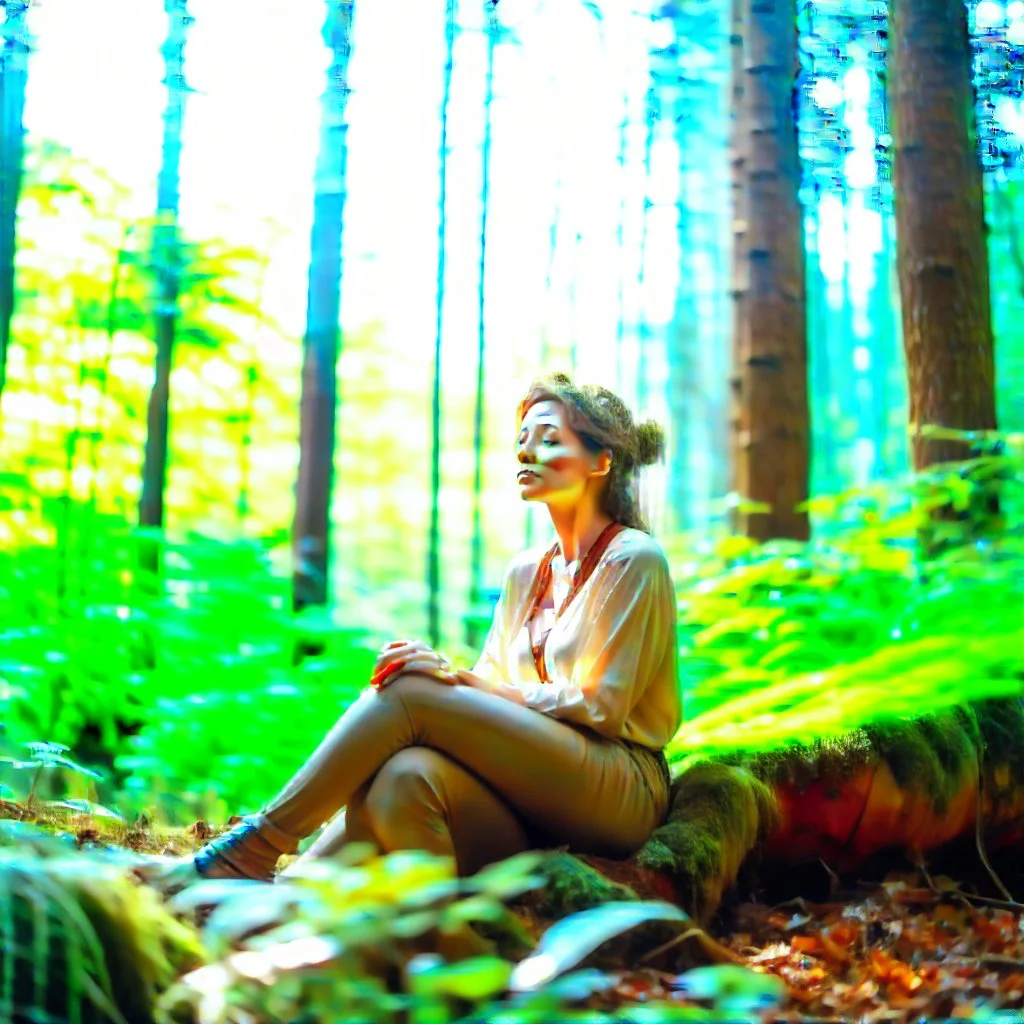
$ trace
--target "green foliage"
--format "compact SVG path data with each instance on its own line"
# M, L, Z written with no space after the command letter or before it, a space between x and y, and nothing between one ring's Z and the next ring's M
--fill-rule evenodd
M0 848L0 1019L17 1024L48 1020L89 1024L145 1024L151 1021L156 998L183 971L198 965L204 958L197 934L171 916L153 892L131 882L121 866L101 862L84 854L28 856L24 847Z
M19 506L20 518L0 521L0 545L55 539L60 523L40 514L45 503L79 503L131 519L138 499L147 400L153 372L153 327L159 266L154 262L156 221L129 215L130 194L109 176L56 143L42 139L28 151L25 185L20 196L16 284L19 298L3 398L4 467L24 478L30 499ZM212 238L181 238L174 377L168 502L169 523L185 512L190 523L266 536L287 526L295 436L291 413L297 398L299 345L265 312L264 287L277 230L266 224L259 246ZM259 476L253 473L257 449L263 458Z
M683 911L664 903L617 903L572 915L552 926L528 956L513 967L500 939L521 941L522 928L503 903L541 884L545 854L527 853L488 867L469 879L456 879L451 859L411 851L376 858L368 846L351 846L340 861L305 863L274 884L201 882L174 899L179 910L214 905L204 935L213 962L182 978L159 1002L162 1016L198 1008L205 1023L226 1024L255 1019L272 1024L288 1021L407 1021L411 1024L447 1024L455 1020L535 1021L576 1018L565 1008L608 986L605 977L594 970L572 970L598 947L626 931L652 921L689 922Z
M68 745L85 763L111 768L123 793L101 792L100 799L181 822L198 816L216 819L256 807L302 762L337 716L366 684L382 637L349 627L332 611L291 615L287 580L272 551L256 543L193 537L165 542L161 588L139 576L134 552L141 532L72 505L66 536L90 541L69 551L27 545L0 566L0 600L7 612L0 638L0 691L5 727L12 742L48 741ZM780 542L757 547L742 538L726 537L704 550L672 551L681 609L682 675L687 720L669 751L674 759L714 751L770 748L842 733L873 720L1020 692L1024 544L1021 458L1014 438L1003 452L893 483L812 501L819 539L807 545ZM62 605L54 597L54 579L64 580ZM0 491L15 505L20 493L11 485ZM52 505L46 514L67 515L68 506ZM299 647L313 654L296 660Z
M809 502L819 538L806 545L780 541L758 547L742 538L728 537L676 573L681 588L682 670L688 718L669 749L673 758L725 750L765 750L837 735L876 720L923 713L970 701L1024 694L1024 466L1020 438L1008 437L989 454L955 466L938 466L919 476Z
M73 748L84 762L115 770L114 783L126 779L129 806L151 808L154 801L171 818L217 815L257 801L280 783L282 773L299 765L337 715L368 681L376 655L364 633L339 625L331 612L310 612L297 619L290 610L288 576L276 568L273 554L259 544L192 537L163 544L164 576L158 585L138 571L137 547L147 533L78 505L71 505L61 547L25 544L16 557L0 560L0 602L7 612L0 636L0 718L10 745L42 740ZM315 648L320 652L293 665L298 647ZM17 490L0 490L16 502ZM75 543L87 534L89 547ZM58 517L69 510L53 505Z
M525 854L485 869L470 879L456 879L452 860L412 851L376 858L369 847L352 845L338 862L320 861L302 865L274 885L199 883L174 900L182 910L199 905L215 905L204 934L215 961L186 977L162 1001L166 1009L203 1005L210 1024L254 1018L269 1022L301 1020L394 1021L406 1010L410 1021L448 1022L450 1005L460 1003L479 1008L506 990L512 965L495 955L468 926L493 925L509 919L503 901L537 886L542 854Z

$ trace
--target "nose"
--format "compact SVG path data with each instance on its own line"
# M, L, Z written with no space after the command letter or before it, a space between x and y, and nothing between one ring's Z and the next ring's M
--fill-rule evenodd
M524 446L519 446L517 450L517 459L522 464L532 464L536 461L534 455Z

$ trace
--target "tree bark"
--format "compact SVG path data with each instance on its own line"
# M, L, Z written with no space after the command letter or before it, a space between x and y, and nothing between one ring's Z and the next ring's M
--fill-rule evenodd
M139 515L139 526L161 529L164 525L164 500L168 455L170 385L180 286L180 252L178 234L180 167L186 88L184 77L184 54L187 30L191 20L187 10L187 0L165 0L165 10L169 19L168 35L162 50L165 63L165 84L167 91L161 165L158 180L157 215L153 241L153 264L157 285L154 336L156 346L154 383L149 396ZM159 568L159 543L147 537L140 549L140 564L144 571L155 574Z
M6 19L0 30L3 42L0 52L0 182L0 395L5 386L7 355L15 298L15 256L17 208L21 185L24 151L24 132L23 117L30 39L26 22L29 0L8 0L5 4Z
M738 9L734 13L734 103L734 191L736 202L734 274L735 320L733 393L735 444L734 489L743 499L772 506L769 513L752 513L740 508L736 525L739 531L759 541L777 537L805 539L810 535L807 516L794 508L808 496L810 418L807 379L806 291L803 210L799 201L800 169L793 92L798 61L795 5L787 0L734 0Z
M897 0L892 5L889 82L894 151L893 167L897 237L897 258L912 428L930 425L963 430L994 430L996 426L993 331L991 322L990 283L981 170L977 150L971 54L966 8L961 0ZM919 470L935 463L968 457L967 448L961 442L929 439L913 431L913 465Z
M352 0L327 0L323 38L333 55L322 100L321 138L316 173L300 407L299 464L293 532L293 604L296 610L327 603L329 591L330 505L333 487L337 400L336 375L340 344L341 256L344 206L346 195L347 129L345 114L349 92L348 71L351 46Z

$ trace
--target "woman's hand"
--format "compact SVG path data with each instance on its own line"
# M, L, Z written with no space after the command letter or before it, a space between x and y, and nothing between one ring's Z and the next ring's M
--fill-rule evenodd
M370 683L377 690L389 684L403 672L414 671L429 675L439 681L453 685L459 682L458 676L445 656L435 651L422 641L399 640L386 645L380 652Z

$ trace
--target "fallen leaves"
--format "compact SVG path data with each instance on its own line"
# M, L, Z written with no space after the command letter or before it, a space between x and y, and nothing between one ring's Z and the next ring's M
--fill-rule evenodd
M922 1019L967 1019L996 1010L1024 1012L1024 923L1019 910L974 904L949 880L893 876L880 885L865 888L851 901L815 905L799 899L776 908L744 903L736 910L732 932L718 938L752 973L773 975L785 984L785 996L779 1010L762 1016L762 1020L856 1021L871 1024L905 1024ZM674 976L656 971L626 972L611 993L623 999L678 1005L688 1002L688 992L678 989Z

